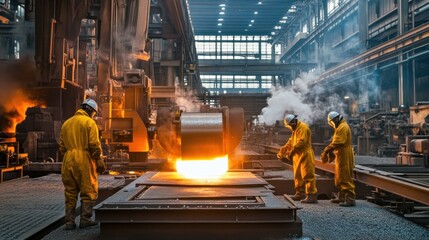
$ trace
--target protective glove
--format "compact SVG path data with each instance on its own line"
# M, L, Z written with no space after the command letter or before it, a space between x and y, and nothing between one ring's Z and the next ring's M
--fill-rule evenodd
M335 154L333 152L329 152L328 155L328 162L330 163L334 161L335 159Z
M287 154L287 158L290 160L292 160L294 155L296 154L296 152L294 149L292 150Z
M331 153L334 149L334 148L329 145L325 147L324 152L327 154Z
M96 170L98 174L101 174L105 172L106 170L106 166L103 160L101 159L99 160L97 160L96 163Z
M327 163L329 159L328 158L328 154L324 151L323 151L320 157L320 158L323 163Z
M286 152L286 149L283 145L283 148L282 146L277 154L277 158L280 159L284 157L282 156L284 156Z

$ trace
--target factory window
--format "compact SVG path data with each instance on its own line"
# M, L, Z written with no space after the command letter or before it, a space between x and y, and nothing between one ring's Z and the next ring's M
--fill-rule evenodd
M309 32L308 29L308 25L306 24L304 24L302 28L302 32L304 33L308 33Z
M16 40L14 40L14 55L15 59L19 59L20 57L20 42Z
M267 88L271 88L272 86L272 82L270 81L268 82L261 82L261 88L266 89Z
M248 84L248 88L259 88L260 87L258 82L249 82Z
M236 88L247 88L247 82L236 82L234 86Z
M17 20L17 22L19 17L22 21L24 19L25 13L25 9L22 5L18 5L17 8L16 12Z
M267 62L271 62L272 57L272 46L270 42L271 39L267 36L218 36L195 36L198 59L203 60L211 60L215 65L218 60L219 64L226 64L219 60L227 60L233 64L237 61L237 64L262 61ZM241 91L242 93L246 93L246 89L253 89L248 92L264 92L266 89L271 87L271 76L267 76L267 79L262 81L254 75L242 75L219 75L213 76L201 75L201 79L202 85L210 91L223 93L226 88L228 93ZM275 50L275 54L280 55L281 44L277 44L274 48ZM262 85L264 89L258 90Z
M328 0L327 6L328 14L329 15L333 13L337 8L339 5L339 0Z

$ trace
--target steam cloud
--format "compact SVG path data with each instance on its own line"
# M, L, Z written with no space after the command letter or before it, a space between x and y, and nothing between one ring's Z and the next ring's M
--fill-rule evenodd
M337 94L333 93L326 94L329 96L324 96L328 91L319 86L310 86L318 77L317 73L313 72L300 74L302 75L294 80L295 84L291 86L275 88L271 89L272 97L267 99L268 106L262 109L262 118L265 123L269 125L273 124L278 120L282 120L285 114L289 113L299 115L299 119L310 124L317 120L326 118L329 111L336 111L343 113L344 104L341 97Z
M195 96L189 95L188 95L180 90L180 89L176 87L176 96L175 101L177 105L181 107L181 109L185 111L186 112L199 112L201 108L201 103Z

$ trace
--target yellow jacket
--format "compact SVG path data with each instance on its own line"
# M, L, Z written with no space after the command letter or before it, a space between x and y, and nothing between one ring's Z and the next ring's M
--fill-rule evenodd
M63 125L61 129L60 138L60 151L62 156L66 157L67 151L74 150L80 150L87 151L90 155L87 157L95 161L101 160L101 144L99 139L99 135L98 128L94 120L88 116L88 115L83 109L79 109L72 118L68 119Z

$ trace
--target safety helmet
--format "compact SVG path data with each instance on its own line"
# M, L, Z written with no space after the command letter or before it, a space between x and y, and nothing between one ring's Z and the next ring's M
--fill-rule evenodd
M298 115L291 114L287 114L286 116L285 114L284 121L284 126L287 127L293 120L297 118Z
M332 111L330 112L329 113L327 119L330 126L333 126L331 127L336 128L336 121L337 123L343 119L343 116L337 112L336 111ZM335 119L337 118L337 120L333 120Z
M98 112L98 106L96 102L92 99L88 98L89 99L85 99L81 105L83 108L86 105L92 108L93 111Z

